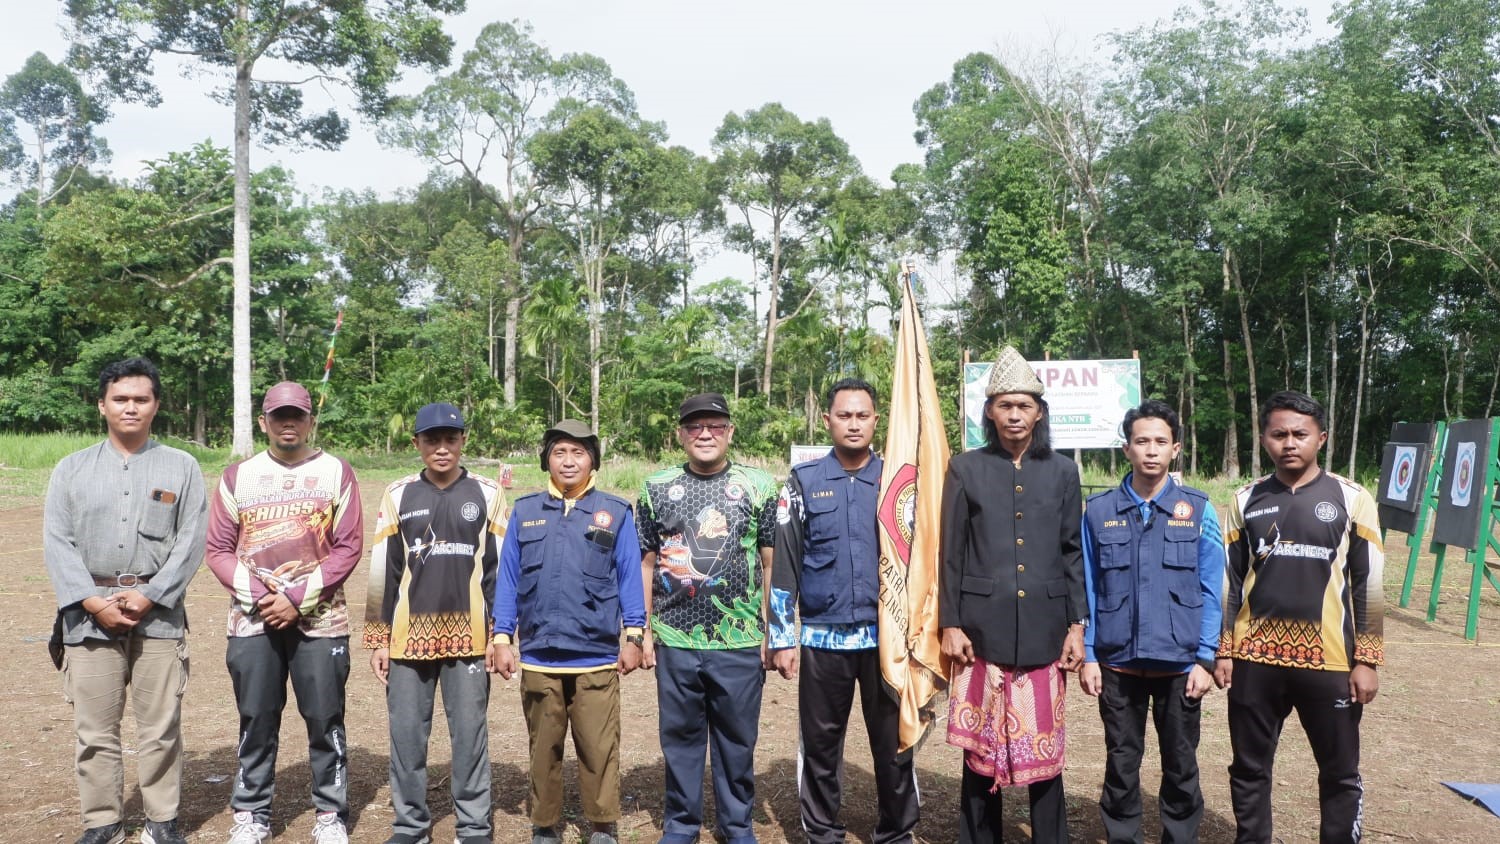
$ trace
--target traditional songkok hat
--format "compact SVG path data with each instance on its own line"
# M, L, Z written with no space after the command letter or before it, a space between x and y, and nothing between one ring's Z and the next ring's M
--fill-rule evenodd
M1044 392L1044 386L1031 366L1016 349L1008 345L1003 347L991 371L990 379L986 389L986 398L1001 394L1014 393L1027 393L1040 398Z

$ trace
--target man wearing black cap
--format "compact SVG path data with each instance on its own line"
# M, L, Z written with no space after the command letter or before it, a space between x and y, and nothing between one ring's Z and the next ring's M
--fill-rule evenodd
M357 483L349 463L308 445L314 422L309 391L295 382L280 382L267 391L258 425L270 440L270 449L226 468L211 502L206 564L230 594L226 660L232 680L239 717L239 767L230 801L234 815L229 844L256 844L270 839L270 820L280 725L289 676L308 732L313 801L317 814L312 834L316 844L347 844L347 742L344 720L350 626L343 585L363 554L363 519Z
M594 827L588 844L615 844L613 826L620 816L619 777L620 717L619 677L641 665L645 618L638 541L629 502L595 488L595 473L600 457L598 437L582 422L564 419L545 432L541 449L541 464L549 473L549 491L518 498L505 534L494 611L494 669L509 680L518 665L511 644L519 636L523 711L530 738L530 810L534 844L559 844L562 813L562 762L565 737L571 727L578 764L579 791L585 814ZM619 645L623 622L626 645Z
M662 844L690 844L697 841L702 821L702 784L705 743L712 746L717 835L730 844L755 842L751 818L754 799L754 755L764 678L764 584L768 580L775 537L776 482L767 472L730 462L727 455L733 432L727 401L718 393L688 397L680 407L678 437L689 458L684 465L659 471L646 480L638 506L643 578L650 581L645 598L652 625L646 643L646 665L657 667L659 727L666 777Z
M503 525L504 498L494 481L470 474L460 463L467 435L461 411L450 403L433 403L418 410L413 440L426 468L391 484L384 492L373 542L363 642L372 651L371 667L386 689L390 739L390 778L394 813L392 834L385 844L431 844L431 818L427 800L427 755L436 690L441 686L453 757L450 782L458 844L489 844L492 839L487 714L493 647L489 645L489 619Z

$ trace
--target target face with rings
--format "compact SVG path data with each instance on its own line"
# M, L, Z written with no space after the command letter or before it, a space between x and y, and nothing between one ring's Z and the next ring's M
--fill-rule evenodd
M1470 442L1458 442L1454 474L1450 491L1450 499L1454 507L1468 507L1472 501L1473 479L1475 464L1476 443Z
M1387 498L1396 501L1408 502L1411 491L1413 480L1416 473L1416 448L1411 446L1397 446L1395 451L1390 479L1387 489Z

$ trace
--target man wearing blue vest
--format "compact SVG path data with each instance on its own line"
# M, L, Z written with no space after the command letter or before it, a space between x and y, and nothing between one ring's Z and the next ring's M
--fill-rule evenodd
M779 498L771 585L769 639L773 664L783 678L797 677L799 664L799 791L802 824L809 844L842 844L847 832L839 817L844 744L856 683L870 743L877 789L878 820L872 841L876 844L910 844L919 813L912 752L898 757L899 702L883 687L878 646L879 557L877 507L883 462L870 448L878 419L875 389L864 380L844 379L831 386L823 419L835 444L827 457L794 466ZM800 610L801 636L797 634L794 612Z
M533 827L532 844L561 844L564 740L571 728L577 758L580 800L592 830L587 844L616 844L613 827L620 815L620 677L640 666L646 620L639 543L629 502L595 487L600 457L599 437L583 422L564 419L545 431L539 456L550 477L547 491L516 500L501 549L494 605L494 670L509 680L518 666L512 643L519 639L522 707L530 738L530 814Z
M1085 632L1085 663L1079 675L1083 692L1097 697L1107 745L1106 772L1100 800L1101 817L1110 844L1142 841L1140 775L1147 711L1153 714L1161 756L1160 814L1163 844L1196 843L1203 810L1197 759L1201 697L1213 687L1213 670L1221 619L1220 593L1225 561L1221 530L1213 508L1204 492L1175 483L1168 470L1181 449L1179 416L1164 402L1149 399L1123 417L1124 452L1132 468L1118 487L1088 497L1082 532L1090 622Z

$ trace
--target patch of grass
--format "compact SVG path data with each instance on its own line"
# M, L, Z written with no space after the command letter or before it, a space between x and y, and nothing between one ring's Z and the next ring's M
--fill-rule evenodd
M9 469L44 469L49 472L65 456L97 442L97 438L82 434L45 434L37 435L0 433L0 466Z

